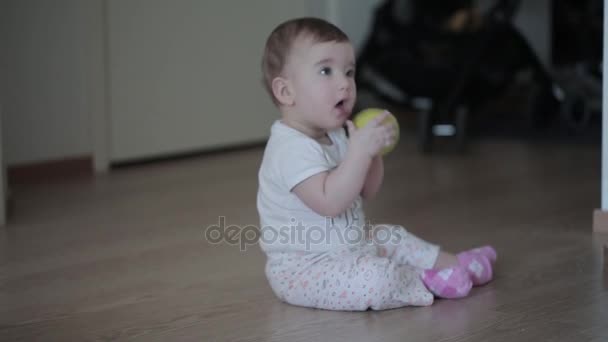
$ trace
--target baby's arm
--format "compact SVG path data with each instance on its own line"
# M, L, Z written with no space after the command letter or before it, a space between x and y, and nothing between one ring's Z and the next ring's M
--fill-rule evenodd
M379 191L380 188L383 181L384 171L383 160L382 156L378 155L372 160L371 165L367 174L366 178L361 195L363 198L368 200L374 198Z
M332 217L338 216L348 208L360 193L363 187L368 169L371 163L372 158L361 153L349 153L340 165L331 171L320 173L309 178L295 186L293 191L307 206L320 215Z
M394 127L381 124L387 114L378 116L362 129L356 129L351 121L347 122L350 135L348 151L340 166L330 171L320 173L305 180L294 187L293 191L307 206L320 215L334 217L339 215L352 205L353 201L362 193L372 161L379 152L394 136ZM369 190L378 190L373 188L379 187L378 183Z

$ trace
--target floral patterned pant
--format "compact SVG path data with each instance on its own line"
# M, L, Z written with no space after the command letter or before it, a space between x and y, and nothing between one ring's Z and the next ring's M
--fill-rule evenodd
M439 254L439 247L429 243L407 232L403 227L394 225L379 225L372 228L377 234L364 245L346 246L339 250L320 253L298 252L267 252L266 275L273 290L278 298L293 305L331 310L362 311L369 309L378 310L389 309L406 306L424 306L433 304L433 294L427 290L420 277L422 270L432 268Z

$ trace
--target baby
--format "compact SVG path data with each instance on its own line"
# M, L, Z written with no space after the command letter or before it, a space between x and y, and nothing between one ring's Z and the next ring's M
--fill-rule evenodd
M440 250L438 246L422 240L397 225L370 225L366 222L361 200L370 200L378 193L383 180L383 161L380 151L394 141L396 134L394 126L382 123L388 113L383 113L363 128L357 129L349 119L356 99L354 49L347 36L336 26L317 18L300 18L280 24L267 39L262 64L264 84L283 117L273 124L260 169L257 203L262 229L260 244L267 256L266 275L273 291L282 300L293 305L334 310L382 310L412 305L423 306L432 304L434 297L459 298L467 296L472 286L485 284L492 279L492 265L497 258L493 247L485 246L453 255Z

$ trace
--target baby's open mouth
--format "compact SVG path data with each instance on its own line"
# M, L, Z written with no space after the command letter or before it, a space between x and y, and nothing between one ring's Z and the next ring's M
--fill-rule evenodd
M345 100L341 100L334 106L337 108L342 108L345 103Z

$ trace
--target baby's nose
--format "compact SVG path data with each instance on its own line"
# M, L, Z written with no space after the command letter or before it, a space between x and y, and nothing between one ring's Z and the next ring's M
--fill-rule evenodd
M344 89L346 90L350 89L351 85L351 83L348 77L344 76L341 76L339 82L339 87L340 89Z

